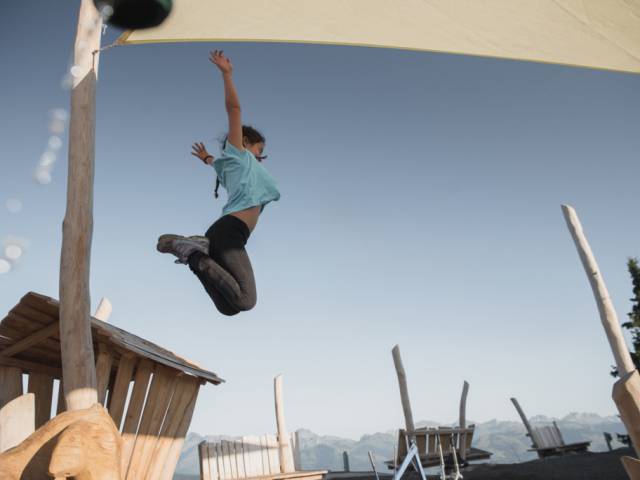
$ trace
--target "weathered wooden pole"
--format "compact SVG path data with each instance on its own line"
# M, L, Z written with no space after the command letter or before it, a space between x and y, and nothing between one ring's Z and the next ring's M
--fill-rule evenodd
M280 472L283 473L292 472L296 470L293 464L293 459L288 436L286 429L286 425L284 413L284 408L282 388L282 375L278 375L274 380L274 391L276 415L277 427L278 447L280 467Z
M596 261L575 210L570 205L562 205L562 210L568 227L573 239L591 286L598 308L602 324L606 333L616 364L620 378L614 385L612 395L620 413L621 418L631 438L635 448L636 454L640 456L640 376L636 369L623 336L614 306ZM630 465L638 461L630 458L624 463L630 475Z
M464 381L459 410L459 425L460 429L466 429L466 405L469 387L469 383L466 381ZM459 444L458 448L460 458L464 461L466 458L466 449L467 435L468 434L464 433L459 436Z
M89 279L91 243L93 226L93 192L95 141L95 94L98 54L94 58L93 50L99 50L102 22L99 14L91 0L81 0L74 50L73 83L71 98L69 137L67 204L63 227L60 273L60 339L65 402L68 410L85 409L97 403L96 376L91 332Z
M348 453L347 451L343 451L343 468L345 472L350 472L350 466Z
M401 401L405 419L406 429L409 436L412 436L415 429L411 407L409 396L406 376L401 357L399 345L395 345L392 350L393 359L398 379Z
M533 448L537 448L538 446L535 440L531 426L525 414L516 398L514 396L510 399L517 411L527 431L527 435L531 438Z

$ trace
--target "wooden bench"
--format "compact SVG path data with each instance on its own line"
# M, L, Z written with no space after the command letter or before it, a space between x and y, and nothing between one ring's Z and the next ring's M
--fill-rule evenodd
M556 423L554 421L552 425L540 426L532 426L529 422L518 402L516 398L510 398L520 416L527 431L527 435L532 439L532 448L528 451L535 451L540 458L587 452L591 442L589 441L566 444Z
M489 459L492 453L472 447L472 443L475 426L472 425L466 428L445 427L431 428L419 428L410 433L409 437L415 440L422 466L426 468L440 465L440 458L437 446L439 441L442 446L443 456L451 458L455 450L458 459L463 458L467 461ZM395 465L400 465L406 456L408 440L406 430L399 430L398 445L396 452ZM394 469L394 461L385 462L389 468Z
M289 449L292 455L285 455L285 465L281 465L280 460L277 437L275 435L245 436L236 440L223 440L219 442L212 443L204 441L199 444L200 470L200 479L205 480L234 480L258 478L263 479L292 479L303 478L307 480L321 480L326 471L301 471L297 432L289 436Z

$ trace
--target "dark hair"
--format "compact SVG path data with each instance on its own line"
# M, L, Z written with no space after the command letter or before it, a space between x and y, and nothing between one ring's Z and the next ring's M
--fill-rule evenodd
M243 141L246 137L249 144L262 143L266 142L265 138L262 133L253 127L248 125L242 125L242 133ZM226 146L228 138L228 134L224 135L220 141L222 151ZM220 181L219 177L216 177L216 184L214 194L215 198L218 198L218 190L220 185Z

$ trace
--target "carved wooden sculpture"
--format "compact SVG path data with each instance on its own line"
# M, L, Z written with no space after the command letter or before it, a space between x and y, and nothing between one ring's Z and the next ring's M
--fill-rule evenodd
M51 477L58 479L72 477L77 480L121 480L120 469L121 437L106 409L98 404L88 409L63 412L52 419L31 435L18 446L0 454L0 480L39 480Z

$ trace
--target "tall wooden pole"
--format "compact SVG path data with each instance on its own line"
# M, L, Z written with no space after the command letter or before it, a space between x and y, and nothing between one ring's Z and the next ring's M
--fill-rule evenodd
M595 259L585 235L576 212L571 206L563 205L562 210L593 291L602 323L615 359L620 378L614 385L612 395L619 411L622 420L630 436L638 456L640 456L640 376L634 365L623 335L614 306ZM625 456L625 467L633 478L640 478L640 461ZM636 472L633 476L630 469Z
M615 360L618 371L621 377L634 371L635 367L624 339L614 306L589 244L583 232L582 226L573 207L563 204L562 209L568 227L572 236L595 297L601 320Z
M274 378L274 390L275 404L277 427L278 449L281 473L293 472L295 470L292 453L286 428L282 387L283 380L281 374Z
M460 429L466 429L466 406L469 387L469 383L464 380L459 409L459 425ZM459 436L459 446L458 444L460 458L464 461L466 458L466 449L467 435L468 434L464 433Z
M406 428L409 435L412 436L415 429L409 396L406 376L401 357L399 346L395 345L392 350L393 358L397 375L403 411L404 412Z
M97 402L96 379L90 320L90 298L89 283L90 255L93 224L93 190L95 143L95 94L98 54L94 56L92 52L99 49L102 23L99 14L91 0L81 0L74 51L73 82L70 117L67 200L67 206L64 220L60 272L60 338L65 402L68 410L85 409Z

